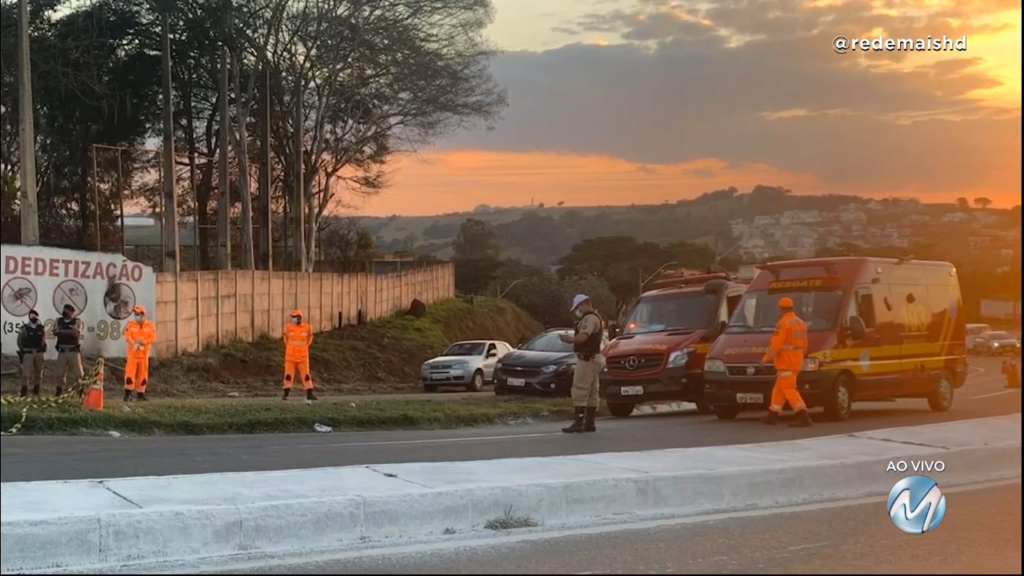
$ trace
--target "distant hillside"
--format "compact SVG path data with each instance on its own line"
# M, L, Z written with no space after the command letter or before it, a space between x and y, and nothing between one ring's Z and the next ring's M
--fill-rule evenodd
M683 200L673 204L577 207L543 206L503 209L488 208L466 213L411 217L361 218L360 222L374 234L378 249L383 251L408 250L445 259L451 257L451 244L466 218L480 219L492 226L501 244L503 256L517 258L534 265L552 265L576 243L586 238L615 235L625 235L656 242L701 241L726 251L737 243L731 223L741 220L753 221L757 216L770 216L796 210L834 214L837 222L841 211L859 210L862 206L870 224L886 226L906 218L908 211L945 213L965 208L951 204L922 204L900 198L880 202L848 195L797 196L784 188L758 185L748 193L741 193L735 188L713 191L691 200Z

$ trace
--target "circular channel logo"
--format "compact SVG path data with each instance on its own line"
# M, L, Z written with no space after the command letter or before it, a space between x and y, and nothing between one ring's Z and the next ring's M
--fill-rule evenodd
M901 530L909 534L920 535L935 529L943 522L947 505L946 499L935 481L925 476L916 475L904 478L897 482L891 490L887 502L887 509L893 523Z

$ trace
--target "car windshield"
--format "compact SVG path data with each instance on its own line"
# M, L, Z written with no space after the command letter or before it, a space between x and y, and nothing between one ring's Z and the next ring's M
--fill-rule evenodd
M573 351L573 345L562 341L559 336L566 332L546 332L534 338L519 348L520 350L553 353L569 353Z
M705 294L702 290L692 292L678 292L645 296L638 301L623 326L622 334L626 335L675 330L702 330L709 326L718 309L719 297L714 294Z
M843 293L841 289L831 289L793 292L770 292L766 290L753 290L745 293L734 314L726 330L727 333L773 332L781 314L778 304L782 297L790 297L794 302L794 312L807 323L809 331L821 331L834 330L837 326Z
M988 339L997 341L1002 340L1012 340L1013 338L1006 332L990 332L984 336Z
M483 355L485 344L476 342L462 342L451 345L441 356L478 356Z

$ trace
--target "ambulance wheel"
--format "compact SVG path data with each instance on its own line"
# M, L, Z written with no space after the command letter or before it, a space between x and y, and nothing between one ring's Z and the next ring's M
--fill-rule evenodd
M439 388L439 386L435 385L424 385L423 388L425 393L434 393L438 392Z
M468 387L468 390L472 392L479 392L483 390L484 386L484 376L482 371L478 370L473 374L471 382Z
M726 421L735 420L738 416L740 412L738 408L730 406L714 406L713 410L716 416L720 420Z
M941 376L934 389L928 397L928 404L932 411L939 412L945 412L950 410L952 406L954 398L954 392L953 379L949 373L944 371Z
M831 421L845 421L849 419L852 411L852 384L851 377L845 374L840 374L834 383L831 398L828 399L824 406L825 418Z
M617 418L628 418L633 412L635 407L633 404L615 403L607 403L608 410L611 415Z

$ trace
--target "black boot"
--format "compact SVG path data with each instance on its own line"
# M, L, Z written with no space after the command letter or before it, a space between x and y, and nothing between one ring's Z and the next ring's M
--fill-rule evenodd
M130 402L131 400L132 391L130 389L126 389L124 392L123 402Z
M143 402L147 401L146 394L145 392L138 392L136 395L136 400L142 402Z
M562 429L563 433L572 434L577 433L581 433L585 431L585 421L586 407L576 407L574 409L575 415L573 424L568 427Z
M59 397L63 396L63 387L59 386L58 385L55 392L55 396L59 398Z
M28 395L28 386L21 386L19 395L21 396L19 397L26 398Z
M584 432L596 432L596 424L595 422L596 418L597 408L588 407L585 411L585 419Z
M289 399L290 393L290 389L285 389L283 390L282 401L286 401Z
M766 425L771 425L773 426L778 424L779 414L770 410L762 419L762 423Z
M318 400L318 399L315 395L312 389L306 391L306 398L307 402L312 402Z
M790 427L797 428L808 428L814 425L811 419L807 410L801 410L796 413L796 421L789 424Z
M38 384L34 386L33 385L32 394L35 397L39 397L41 393L41 388Z

